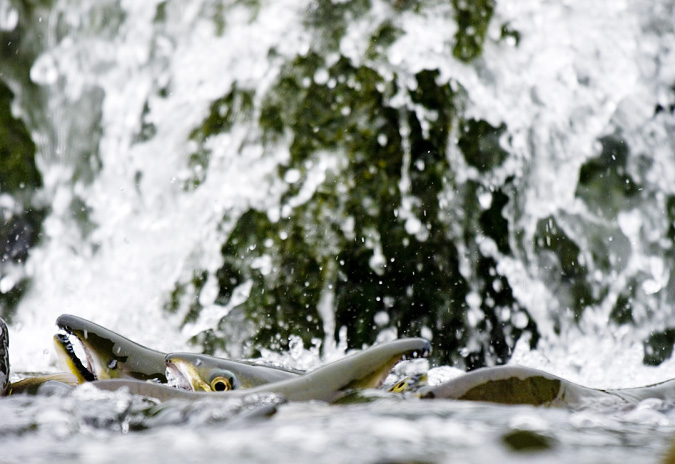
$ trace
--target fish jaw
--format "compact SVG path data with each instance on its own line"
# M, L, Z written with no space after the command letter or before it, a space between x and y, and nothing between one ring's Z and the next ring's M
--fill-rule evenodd
M57 342L63 349L59 350L63 355L64 349L67 358L65 364L74 373L73 366L87 381L119 378L132 378L157 382L166 382L164 358L165 354L138 344L117 333L90 321L71 315L62 315L56 320L60 331ZM91 376L84 374L83 369L90 372ZM76 358L80 349L79 363Z
M110 377L104 375L101 377L101 371L98 364L90 355L85 346L78 337L71 337L64 332L58 332L53 338L57 356L59 362L64 369L72 373L80 384L85 382L97 380ZM76 347L75 343L79 343L79 351ZM77 350L84 354L78 356Z
M191 363L178 359L167 359L166 364L166 376L169 385L179 389L198 392L202 391L207 392L213 391L207 382L203 381L196 369Z

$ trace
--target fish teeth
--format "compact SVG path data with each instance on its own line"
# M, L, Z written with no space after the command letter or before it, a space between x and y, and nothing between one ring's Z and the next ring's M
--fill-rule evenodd
M82 370L87 372L80 372L85 378L87 380L97 380L96 372L93 366L91 357L83 344L78 337L65 331L60 330L56 335L62 343L68 353L78 366Z
M180 368L172 364L167 364L165 373L166 375L168 385L181 390L193 391L192 387L185 375L180 371Z

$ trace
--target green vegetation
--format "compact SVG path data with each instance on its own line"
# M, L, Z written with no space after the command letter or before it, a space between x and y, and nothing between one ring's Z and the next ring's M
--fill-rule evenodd
M0 194L9 194L17 202L13 209L0 208L0 215L4 218L0 223L0 279L3 271L9 263L21 263L25 261L31 247L36 243L45 211L33 209L31 203L33 192L43 184L35 163L35 145L25 125L13 116L11 110L13 94L1 79L0 81ZM28 284L27 279L21 279L8 291L0 294L0 316L10 321L16 307Z
M675 343L675 328L669 328L662 331L653 333L644 341L644 354L643 363L647 365L651 365L655 366L660 364L671 357L673 352L673 346Z
M197 318L202 310L198 297L208 278L217 278L219 292L215 304L226 306L241 301L216 326L197 335L193 341L208 352L245 345L244 355L254 355L260 348L287 349L290 336L300 336L306 347L345 328L351 348L373 343L381 329L394 328L399 336L432 335L436 360L474 367L508 360L516 340L527 331L534 347L539 337L536 325L514 296L507 278L499 271L495 257L485 254L477 245L478 239L493 239L499 253L510 255L512 228L505 214L513 192L512 177L499 186L486 178L457 182L448 149L453 129L466 162L484 175L500 169L509 154L499 145L507 126L494 127L485 121L461 118L465 92L457 82L442 79L438 69L424 69L414 75L412 88L401 88L397 76L382 76L374 64L386 57L386 50L403 33L392 18L375 27L364 56L371 62L356 64L340 54L327 59L325 55L336 51L350 21L369 10L369 0L338 2L314 1L305 23L317 36L310 50L284 64L275 83L264 95L254 95L235 84L227 94L212 103L207 117L189 136L199 145L187 161L194 174L185 187L196 190L205 179L210 157L208 138L230 131L236 124L258 124L264 146L290 142L288 161L279 167L279 177L289 184L278 211L247 210L236 222L222 218L228 237L222 248L223 266L211 277L196 271L200 278L178 282L165 307L171 312L187 307L186 323ZM479 55L493 7L491 2L471 5L454 4L461 23L455 50L465 62ZM392 6L397 10L421 11L424 1L398 1ZM334 325L323 320L319 309L325 298L335 310ZM491 203L484 207L478 199L489 191ZM475 320L467 317L469 310L477 313ZM466 299L476 302L471 310ZM233 326L244 328L232 334ZM517 327L510 320L519 317Z
M628 157L628 148L624 140L617 136L608 136L600 139L602 149L600 154L583 165L580 171L576 195L584 200L592 211L602 217L609 219L616 219L617 213L631 206L631 201L641 188L626 171L626 165Z
M539 268L546 272L543 277L563 306L571 309L577 320L587 306L596 302L592 294L592 290L588 280L588 269L580 260L580 248L566 233L558 224L553 216L538 221L534 245L540 259Z
M206 146L207 139L211 136L229 131L235 122L244 122L250 120L252 115L254 93L248 90L240 90L235 82L231 91L221 98L216 100L211 104L209 114L201 126L191 132L190 139L196 141L198 145L198 149L189 156L188 163L192 176L186 182L184 186L185 190L192 190L199 186L206 178L211 155L211 151Z
M553 440L549 437L538 432L527 430L516 429L507 433L502 436L502 441L506 447L515 452L525 453L530 452L539 452L549 450L553 448Z
M369 11L371 5L370 0L349 0L337 2L330 0L315 0L311 5L306 20L306 25L311 28L320 32L315 36L319 42L316 49L329 50L337 50L339 47L339 42L345 34L348 24L355 19Z
M458 59L465 62L469 62L481 55L483 44L487 30L495 5L495 0L451 0L455 11L455 18L458 26L458 30L455 36L455 43L453 49L453 56Z
M41 186L41 178L34 162L35 146L27 129L22 121L14 118L11 112L11 104L13 97L11 90L0 80L0 191L5 192L18 193L26 188L37 187Z
M273 273L284 278L283 292L274 279L269 285L256 277L246 306L251 319L262 313L269 321L257 321L261 328L255 341L267 346L280 331L282 339L294 332L308 339L321 333L321 323L315 311L323 288L331 288L335 296L337 328L345 326L351 347L374 342L379 320L398 329L399 335L416 335L425 327L439 334L437 346L441 353L455 353L464 343L464 303L466 282L459 272L457 249L448 238L448 227L439 220L438 196L451 175L445 154L447 137L454 111L452 91L449 84L437 85L435 71L423 71L416 76L418 87L409 95L414 102L427 105L437 116L425 138L417 113L387 106L386 99L398 90L367 66L355 67L344 57L325 71L317 54L299 58L288 68L263 104L261 126L267 129L267 137L272 140L287 130L293 134L290 166L282 166L280 176L285 177L292 169L301 172L301 181L291 185L282 202L289 203L296 196L321 153L345 153L348 159L338 172L331 172L309 201L294 208L291 215L273 225L262 213L249 213L242 218L223 250L225 265L218 274L224 298L229 292L228 281L238 285L245 277L238 263L247 251L268 240L274 245L269 248L280 255L272 259ZM404 127L410 127L410 164L417 167L409 170L410 192L416 202L409 212L404 210L400 187L405 152L402 134ZM312 79L307 86L305 78L327 73L327 79ZM250 230L262 231L252 240ZM417 228L413 233L407 230L412 224Z
M373 343L380 329L394 326L400 336L432 334L436 358L444 362L460 362L472 367L484 366L488 357L503 362L509 358L514 342L525 330L533 334L532 343L539 337L531 320L518 328L512 327L507 315L525 311L515 300L506 278L500 275L492 258L483 257L473 244L478 232L494 239L502 253L509 253L508 224L502 212L510 197L501 190L494 191L492 205L484 212L478 205L477 192L481 185L471 183L457 204L444 205L438 200L449 190L457 189L447 153L450 131L457 116L458 84L441 81L437 70L424 70L415 75L416 86L411 90L402 89L367 66L355 66L345 57L328 66L319 54L311 52L285 65L274 87L263 98L259 120L265 143L273 144L292 133L289 162L279 168L279 177L292 180L282 198L281 217L251 209L239 218L222 249L223 265L216 274L220 291L216 303L226 305L236 290L250 283L249 297L215 327L194 339L208 351L229 346L223 335L234 319L245 318L252 328L251 355L260 347L287 348L290 335L299 335L306 345L323 338L325 326L317 309L323 295L333 295L336 331L345 326L350 347ZM463 151L481 162L484 169L497 168L507 154L497 144L504 127L492 128L486 122L466 121L461 144ZM203 143L210 136L232 129L233 115L251 113L233 108L248 108L254 96L240 93L236 88L212 104L210 114L191 137ZM484 316L475 328L467 325L466 315L469 286L461 271L457 243L469 242L477 261L471 261ZM300 200L318 165L324 161L333 166L322 172L325 177L308 198ZM448 222L456 207L472 211L461 233ZM387 103L399 92L406 92L411 102L425 109L421 112ZM481 333L479 347L466 353L463 349L474 330ZM168 305L176 310L186 288L178 285ZM189 313L194 318L199 312L198 297L199 289L195 289Z
M461 128L462 135L458 142L458 146L462 151L468 164L475 167L482 172L488 171L502 164L508 155L506 151L501 148L499 144L499 138L505 132L506 126L502 123L497 129L484 121L473 120L463 121Z

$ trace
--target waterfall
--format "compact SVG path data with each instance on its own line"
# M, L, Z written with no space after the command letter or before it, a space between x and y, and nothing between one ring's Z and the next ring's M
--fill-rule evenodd
M28 2L0 0L0 128L0 206L6 221L0 229L0 311L11 323L14 364L37 370L52 363L50 340L58 314L71 313L94 320L158 350L187 349L243 357L300 346L326 355L337 344L356 348L395 336L420 335L431 338L437 363L470 368L507 362L512 357L565 373L569 378L612 383L626 364L640 379L664 376L645 367L669 360L675 338L673 258L675 207L674 2L578 2L361 0L269 1L201 0L196 2L99 0Z

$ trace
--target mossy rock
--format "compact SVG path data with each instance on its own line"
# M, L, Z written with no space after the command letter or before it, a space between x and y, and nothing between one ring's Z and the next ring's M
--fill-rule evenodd
M247 345L253 355L262 348L287 348L289 336L300 336L306 346L346 328L350 348L374 343L382 330L395 329L398 336L431 335L438 362L463 364L471 368L507 361L516 340L527 331L538 339L536 325L514 296L506 276L499 273L493 256L485 256L476 243L478 235L495 241L499 253L510 255L512 232L507 213L513 189L511 178L498 185L483 178L457 181L448 145L457 133L467 164L476 167L479 176L495 172L509 156L499 143L507 126L494 127L484 121L462 118L465 96L462 86L433 69L422 70L411 76L415 83L403 89L397 75L381 74L377 65L402 32L392 17L375 26L362 63L339 54L339 43L352 19L367 12L371 6L368 0L353 0L345 2L315 1L306 16L306 25L317 37L308 51L285 62L274 84L262 95L254 95L234 85L223 97L214 101L204 122L190 134L198 146L187 162L205 174L210 155L206 142L210 136L232 130L235 124L258 124L264 148L289 143L289 159L278 167L278 177L288 182L278 210L247 209L235 222L224 216L224 229L230 232L221 250L223 265L214 275L220 291L215 303L233 309L217 325L194 338L205 350L228 349L242 337L227 338L224 334L235 320L246 321ZM478 58L494 5L490 1L471 6L455 3L461 25L458 36L461 60ZM199 286L188 277L175 287L166 308L188 307L186 323L200 317ZM467 324L467 297L471 291L480 294L483 318L475 328ZM420 12L427 3L422 1L396 1L393 9ZM335 320L323 321L318 310L325 297L335 311ZM486 209L479 206L477 191L491 191L491 203ZM234 294L248 292L244 302L232 308ZM515 328L510 314L526 315ZM195 178L188 188L198 188L204 178ZM454 191L452 203L440 201ZM477 341L471 350L464 349L469 341ZM468 268L460 272L462 261Z
M481 55L484 42L488 26L494 10L495 4L495 0L476 0L472 1L458 0L451 0L455 11L455 18L459 29L455 35L455 43L453 49L453 56L458 59L465 62L469 62L475 59Z
M41 186L41 178L35 163L35 145L28 130L22 121L15 118L11 112L11 103L14 97L10 89L0 79L0 192L15 194L19 194L23 191L33 189Z
M641 187L630 175L627 170L627 163L629 152L626 142L619 135L612 135L600 139L601 151L598 156L589 160L580 168L579 181L576 192L576 196L584 200L592 211L602 217L613 220L615 219L619 211L627 209L632 205L631 201L635 198Z
M593 290L588 280L588 268L581 260L581 249L558 224L555 217L551 216L539 221L537 225L535 240L535 247L540 259L539 267L546 274L542 276L549 284L550 288L555 289L556 295L560 301L571 309L578 320L585 308L597 301L593 294Z
M662 331L653 333L643 342L644 352L643 363L646 365L650 365L655 366L659 365L672 356L673 350L675 343L675 328L668 328Z
M499 140L506 129L506 125L502 124L498 127L494 127L485 121L471 119L467 121L464 121L460 130L461 134L458 144L463 153L468 164L475 167L482 172L488 171L502 164L507 157L507 152L501 148Z
M503 444L512 451L521 453L538 452L549 450L553 448L553 440L548 436L535 431L522 429L515 429L503 435L502 440Z
M45 214L43 209L36 208L32 205L33 193L43 184L35 163L35 145L28 130L22 121L15 118L11 112L11 105L14 95L1 79L0 82L0 194L9 194L15 202L12 208L0 208L0 214L4 219L0 224L0 278L2 278L5 263L21 263L25 261L30 250L37 242ZM0 316L10 320L29 282L23 278L9 290L0 294Z

